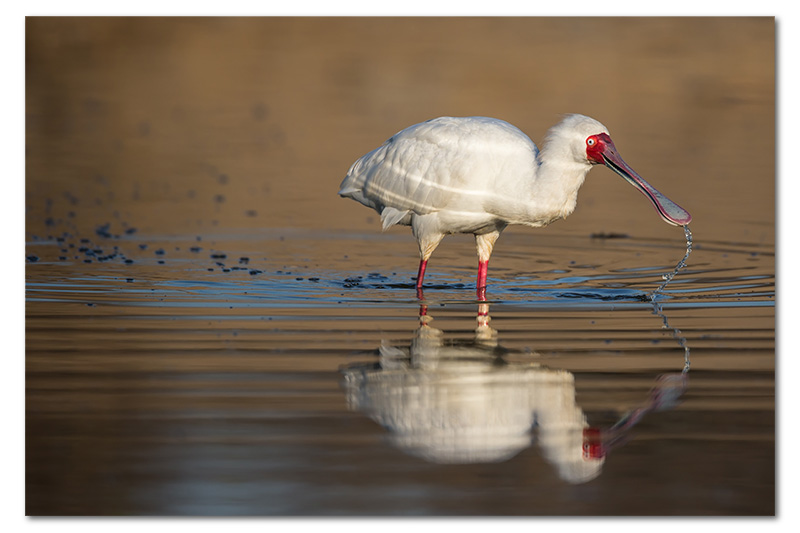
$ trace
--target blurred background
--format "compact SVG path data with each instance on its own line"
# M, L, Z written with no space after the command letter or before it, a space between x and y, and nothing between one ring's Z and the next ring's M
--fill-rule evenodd
M350 164L404 127L438 116L486 115L508 120L540 144L547 129L565 113L586 113L607 125L623 157L653 185L692 213L696 242L706 239L774 243L775 149L775 20L768 18L98 18L27 18L26 27L26 228L35 234L44 220L70 218L71 225L88 230L114 217L147 232L194 232L214 227L296 227L380 231L377 214L335 194ZM554 225L560 232L633 231L641 237L681 236L660 220L644 197L604 168L590 173L573 216Z

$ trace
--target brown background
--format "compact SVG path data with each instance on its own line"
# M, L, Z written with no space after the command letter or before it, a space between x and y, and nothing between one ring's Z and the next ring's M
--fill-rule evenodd
M29 232L41 231L45 192L52 200L50 215L64 216L78 197L82 211L73 223L88 230L114 215L144 232L183 233L214 227L320 227L353 231L380 231L376 215L335 193L350 164L401 128L439 115L489 115L511 121L538 142L562 113L577 112L595 117L609 128L623 157L645 178L692 213L696 242L715 240L774 243L775 147L775 22L769 18L28 18L26 25L26 220ZM591 172L572 217L556 225L561 232L622 231L645 237L681 238L658 218L645 199L605 168Z

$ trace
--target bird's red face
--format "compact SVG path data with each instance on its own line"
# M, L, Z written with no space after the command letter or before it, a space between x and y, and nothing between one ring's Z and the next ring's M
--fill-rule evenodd
M614 145L609 135L605 133L601 133L587 137L586 142L586 149L587 159L594 164L605 164L603 158L603 154L607 146L614 150Z
M621 176L649 199L663 219L670 224L681 226L688 225L692 218L688 212L673 202L653 187L637 174L619 155L611 138L607 133L600 133L586 137L586 156L588 161L593 164L603 164Z

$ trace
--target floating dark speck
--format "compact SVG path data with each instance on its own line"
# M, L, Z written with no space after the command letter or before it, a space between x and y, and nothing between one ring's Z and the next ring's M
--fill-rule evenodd
M252 209L245 211L245 216L250 217L256 217L257 215L257 211Z
M139 244L139 248L142 250L143 250L147 249L148 245L146 244Z
M134 279L132 278L126 278L126 282L130 283L134 282Z
M591 239L623 239L630 238L630 235L625 233L605 232L598 232L596 233L592 233L590 236Z
M202 249L202 247L196 246L192 246L194 247L190 247L190 251L196 253L201 251Z
M37 262L39 259L39 257L35 255L31 255L26 257L29 262Z
M223 259L227 258L227 255L223 253L215 253L210 255L210 257L213 259Z
M132 264L134 261L131 259L126 259L123 261L127 264Z
M128 227L125 231L125 234L131 235L137 232L137 228L133 227L129 228Z
M250 259L247 257L244 256L239 258L239 263L242 264L248 264Z
M253 269L249 271L250 276L251 275L254 275L261 274L263 271L255 269Z
M154 251L156 252L153 252L157 255L164 255L165 253L166 252L162 249L160 248Z
M101 237L106 238L111 238L113 237L111 233L109 232L110 224L111 223L107 223L105 224L100 226L95 229L96 234Z

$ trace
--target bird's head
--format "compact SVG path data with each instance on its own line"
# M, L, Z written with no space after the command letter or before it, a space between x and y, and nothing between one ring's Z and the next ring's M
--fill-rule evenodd
M620 156L606 128L599 122L589 117L581 115L569 115L550 131L549 137L566 137L576 160L590 165L603 164L621 176L649 199L664 221L672 225L685 226L691 221L692 217L688 212L673 202L649 184L630 167Z

